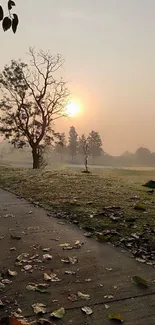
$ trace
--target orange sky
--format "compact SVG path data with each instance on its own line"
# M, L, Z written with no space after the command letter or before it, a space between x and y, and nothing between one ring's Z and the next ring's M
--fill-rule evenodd
M9 32L5 33L0 29L1 51L0 70L12 59L25 58L29 46L34 46L38 49L49 49L53 54L61 53L65 60L64 73L74 98L78 98L82 102L83 110L82 114L69 121L58 121L61 131L68 131L69 126L73 124L77 129L78 133L88 132L92 129L99 131L103 140L104 150L113 154L119 154L127 150L133 151L140 146L145 146L155 151L155 56L155 0L149 0L77 0L56 0L36 1L28 0L24 1L16 0L16 10L20 18L20 24L16 36ZM6 5L6 0L1 0L1 5Z

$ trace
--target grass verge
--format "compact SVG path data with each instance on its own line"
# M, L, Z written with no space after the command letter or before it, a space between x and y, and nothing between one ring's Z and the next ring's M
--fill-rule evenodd
M142 186L147 181L153 178L154 171L112 170L99 169L94 171L90 174L84 174L77 170L47 171L1 168L0 171L0 186L17 194L32 202L39 204L51 211L52 214L58 217L64 218L72 222L77 224L87 232L87 236L95 235L100 242L109 241L117 245L123 246L130 250L139 261L154 264L155 254L155 194Z

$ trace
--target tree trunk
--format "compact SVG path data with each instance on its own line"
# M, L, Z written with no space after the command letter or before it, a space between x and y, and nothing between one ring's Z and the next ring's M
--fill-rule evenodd
M88 171L88 158L89 157L85 156L85 167L87 173Z
M40 165L39 167L39 153L36 147L32 149L33 164L33 169L39 169Z

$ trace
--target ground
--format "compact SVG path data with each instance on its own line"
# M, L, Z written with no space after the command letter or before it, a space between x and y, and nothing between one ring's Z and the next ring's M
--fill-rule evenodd
M67 223L48 215L46 211L27 202L6 191L0 189L0 270L1 274L0 285L0 324L19 325L16 321L8 323L3 319L12 314L17 318L24 316L28 322L37 321L41 318L47 318L53 323L47 323L43 322L43 324L48 325L58 324L63 325L99 325L103 324L108 325L115 323L109 319L109 315L117 314L121 314L121 318L126 325L155 325L155 273L153 267L136 261L128 252L119 248L106 243L102 244L91 238L86 238L83 231L79 230L77 226ZM35 315L33 305L39 303L45 304L46 314ZM65 314L63 318L58 320L49 315L59 308L65 308ZM139 276L144 282L145 286L133 282L134 276ZM87 316L81 308L90 307L92 314ZM45 281L44 274L45 273L51 276L52 281ZM45 292L29 290L34 288L44 289ZM50 256L48 260L43 256L48 253Z
M79 225L79 227L85 229L87 236L96 236L98 240L111 242L118 246L122 246L130 250L137 259L150 264L154 264L155 254L155 219L154 215L155 203L155 196L154 192L142 186L146 182L154 177L155 170L143 170L103 169L93 169L90 174L83 174L80 170L70 169L55 171L42 171L26 169L7 169L1 168L0 173L0 187L8 189L32 202L38 203L50 211L57 217L63 218Z

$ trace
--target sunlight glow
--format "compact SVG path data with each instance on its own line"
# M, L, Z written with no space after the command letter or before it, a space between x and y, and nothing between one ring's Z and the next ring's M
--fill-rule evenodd
M80 111L80 104L76 102L72 101L66 106L66 112L69 117L73 117L77 115Z

